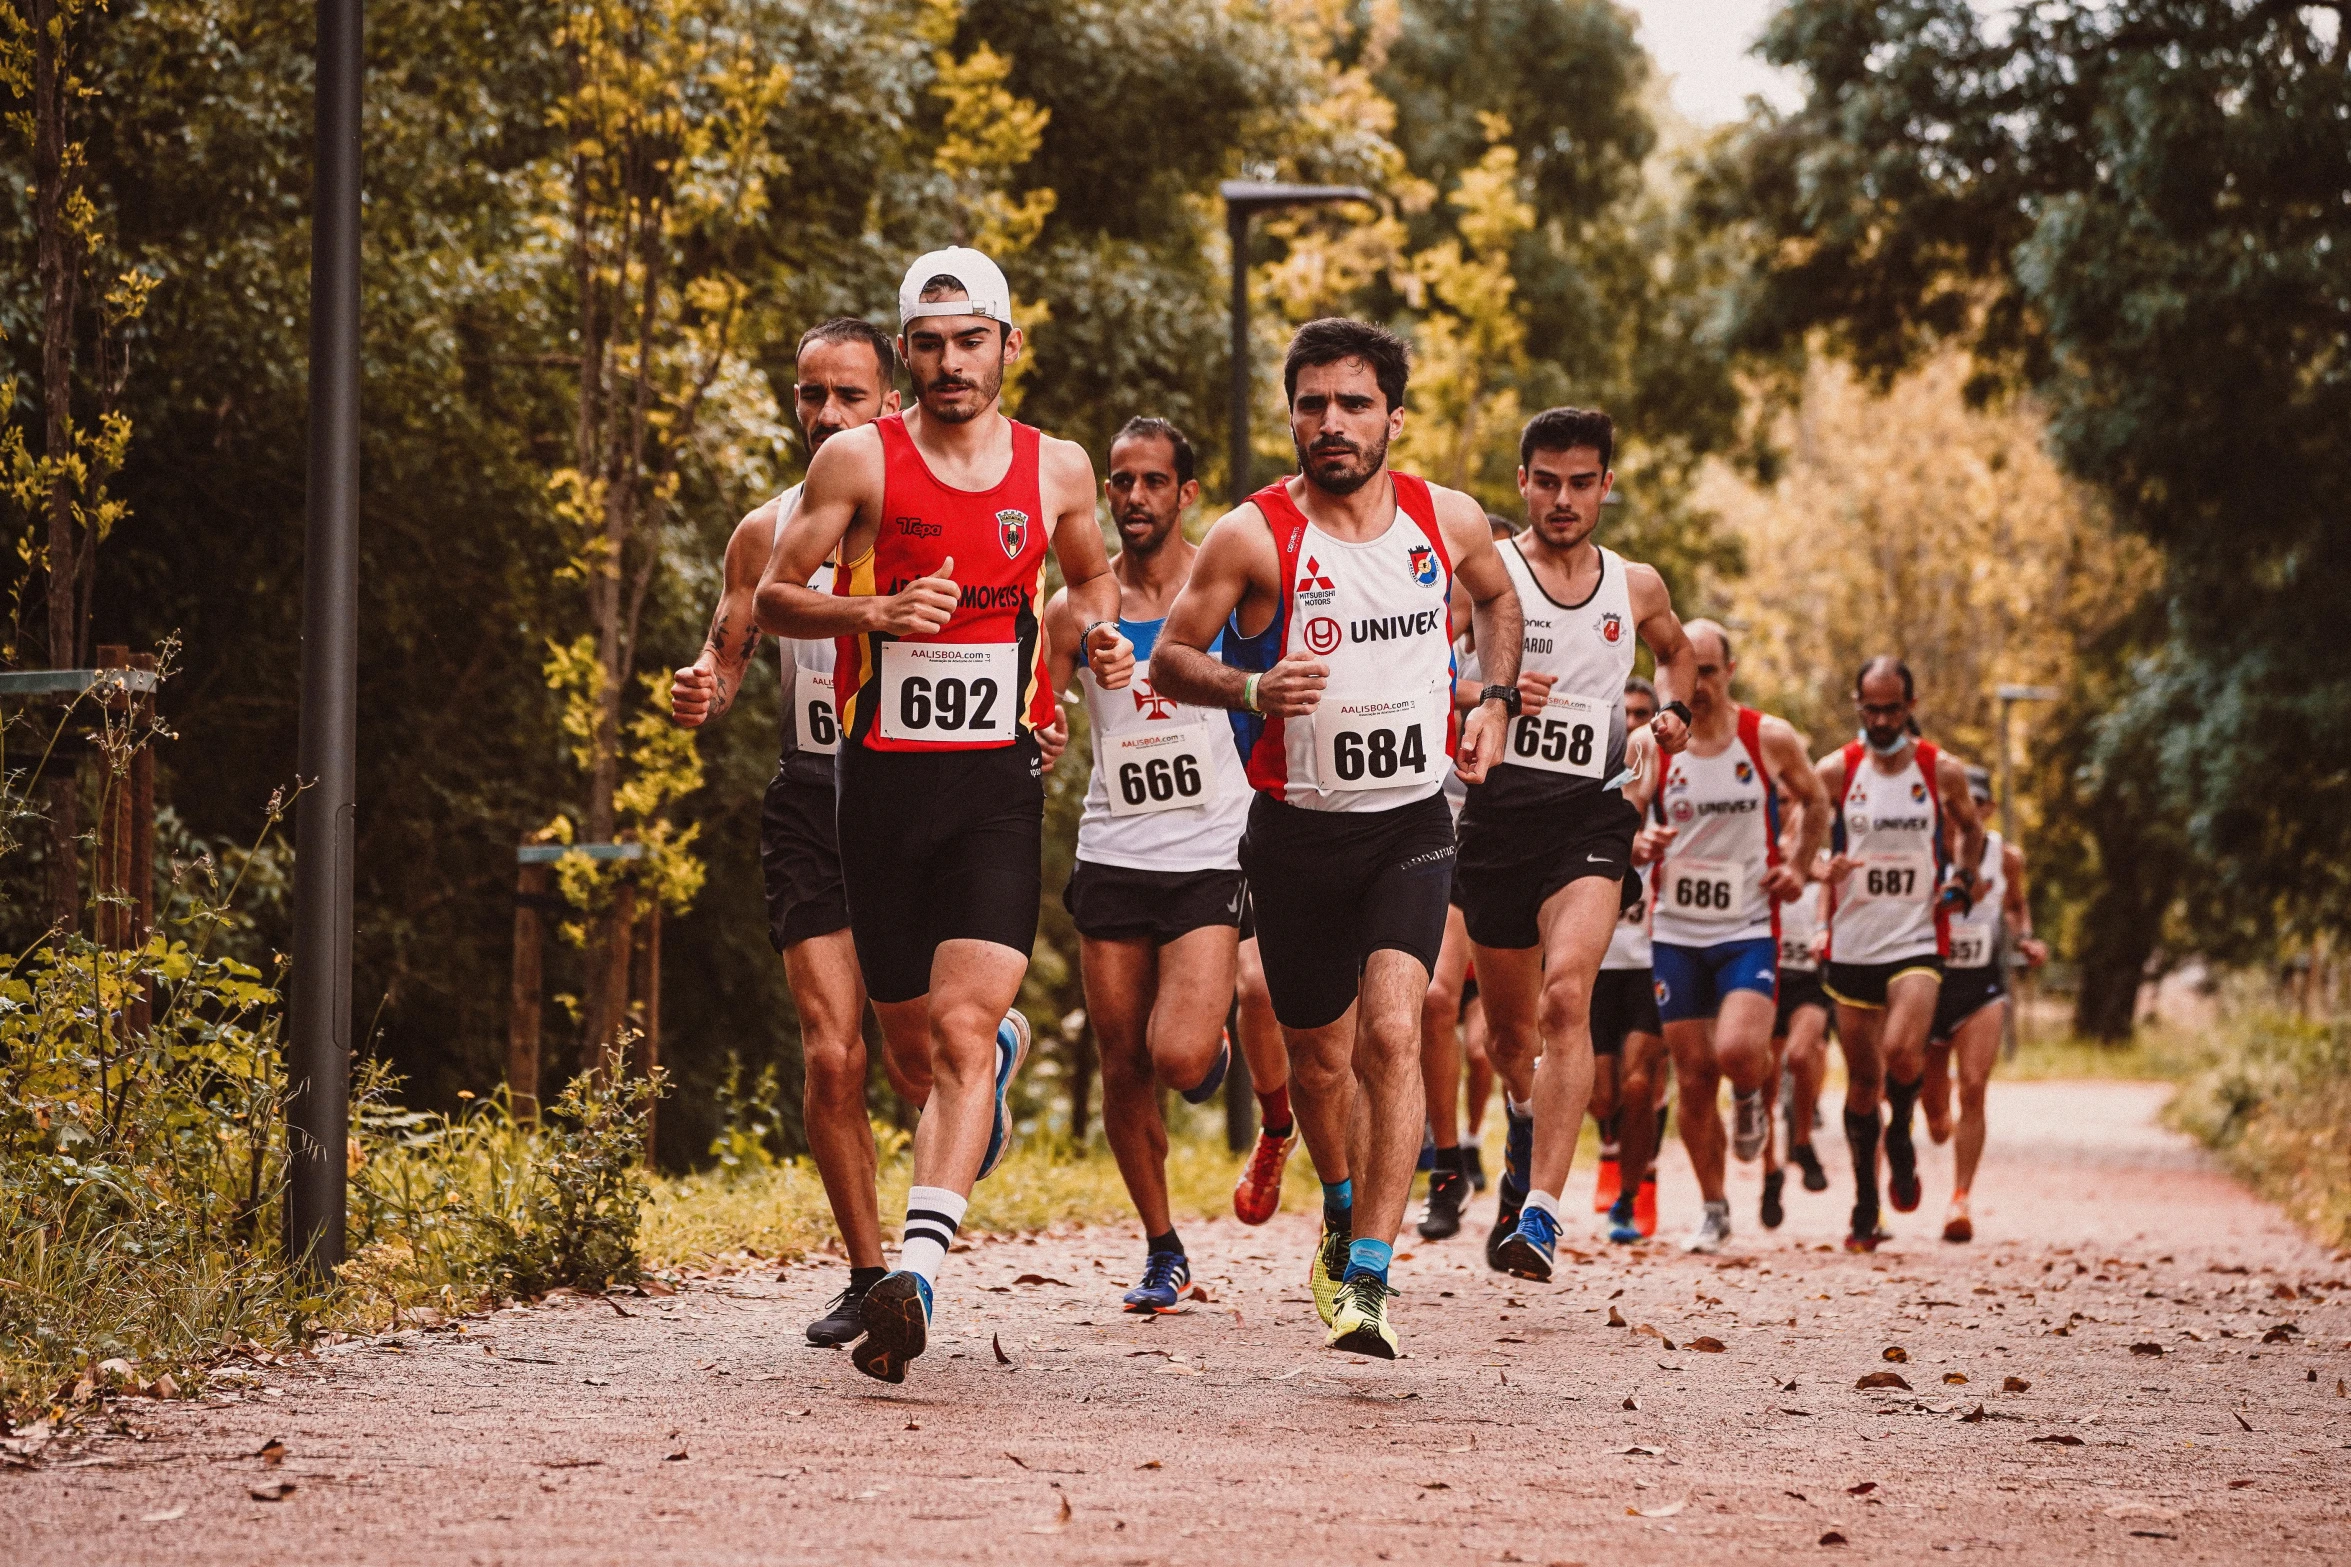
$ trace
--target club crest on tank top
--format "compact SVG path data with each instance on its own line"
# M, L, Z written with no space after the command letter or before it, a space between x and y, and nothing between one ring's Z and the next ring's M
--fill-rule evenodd
M1270 527L1281 564L1279 605L1270 624L1254 638L1241 635L1237 620L1225 632L1229 665L1262 672L1292 653L1307 653L1327 663L1329 679L1314 713L1288 719L1233 714L1234 733L1253 787L1291 805L1332 812L1389 810L1440 791L1454 746L1452 633L1449 607L1452 567L1427 483L1409 474L1391 473L1397 509L1389 527L1376 539L1342 542L1311 523L1279 480L1251 497Z
M839 721L845 742L875 750L940 751L1006 746L1054 719L1039 622L1046 542L1040 475L1041 434L1033 427L1009 420L1013 456L1002 479L984 493L948 487L932 473L899 414L875 421L885 451L886 473L881 520L872 549L837 572L832 591L843 597L895 594L952 558L959 602L946 624L928 637L898 637L879 632L838 638Z

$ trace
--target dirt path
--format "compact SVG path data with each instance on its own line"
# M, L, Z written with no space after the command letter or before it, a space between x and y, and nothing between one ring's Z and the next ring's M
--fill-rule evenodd
M933 1349L902 1390L872 1384L798 1331L838 1278L819 1267L701 1284L676 1297L566 1302L339 1352L236 1397L140 1409L150 1440L93 1444L78 1464L0 1475L0 1556L22 1563L689 1563L979 1560L1120 1563L1725 1560L1818 1552L1832 1531L1859 1557L1998 1550L2017 1560L2342 1560L2351 1496L2351 1274L2151 1121L2167 1090L2137 1083L1998 1084L1972 1248L1927 1239L1948 1179L1947 1154L1930 1155L1927 1209L1893 1221L1904 1238L1873 1259L1833 1252L1848 1193L1794 1194L1786 1228L1758 1230L1752 1169L1733 1178L1739 1235L1728 1257L1611 1253L1583 1214L1568 1233L1589 1254L1542 1288L1488 1274L1479 1253L1490 1197L1470 1232L1399 1261L1405 1359L1389 1366L1327 1354L1302 1285L1307 1221L1194 1226L1187 1238L1213 1301L1153 1322L1116 1309L1140 1242L1105 1230L981 1244L950 1261ZM1687 1227L1696 1195L1678 1155L1666 1172L1667 1235ZM1856 1378L1887 1370L1915 1390L1857 1391ZM288 1449L277 1468L252 1455L271 1437ZM297 1489L272 1503L250 1492L284 1479Z

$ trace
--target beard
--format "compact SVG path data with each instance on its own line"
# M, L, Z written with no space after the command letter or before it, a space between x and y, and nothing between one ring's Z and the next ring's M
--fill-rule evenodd
M1385 465L1389 443L1384 433L1377 444L1368 450L1351 442L1338 443L1325 436L1312 451L1294 442L1302 471L1316 487L1336 496L1351 496L1369 483Z
M925 414L947 423L969 422L995 404L1000 394L1003 373L1000 364L993 372L978 378L942 375L926 383L922 389L921 400ZM977 400L958 406L941 406L933 399L940 394L967 389L979 393Z
M1120 519L1119 529L1121 549L1136 555L1138 559L1150 557L1159 552L1178 531L1172 524L1163 528L1155 518L1145 517L1141 519L1151 530L1138 537L1129 537L1126 532L1127 518Z
M1863 731L1865 742L1874 750L1881 754L1890 754L1900 749L1902 743L1908 736L1907 725L1897 724L1890 726L1865 725Z

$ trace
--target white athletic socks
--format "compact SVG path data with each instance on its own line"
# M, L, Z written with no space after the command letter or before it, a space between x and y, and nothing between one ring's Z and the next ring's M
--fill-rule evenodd
M1559 1198L1554 1194L1538 1190L1530 1190L1524 1204L1524 1208L1543 1212L1550 1216L1556 1227L1560 1218Z
M1531 1120L1533 1113L1532 1102L1520 1103L1505 1087L1504 1096L1507 1115L1520 1120Z
M968 1207L968 1198L945 1188L914 1186L909 1192L900 1259L901 1269L915 1273L935 1286L937 1274Z

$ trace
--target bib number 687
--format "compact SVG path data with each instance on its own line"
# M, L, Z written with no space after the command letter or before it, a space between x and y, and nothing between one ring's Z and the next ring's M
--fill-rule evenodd
M1340 779L1351 783L1365 778L1384 779L1395 777L1400 770L1408 769L1417 774L1426 772L1427 756L1419 725L1413 724L1400 731L1392 729L1342 730L1333 737L1333 763Z

